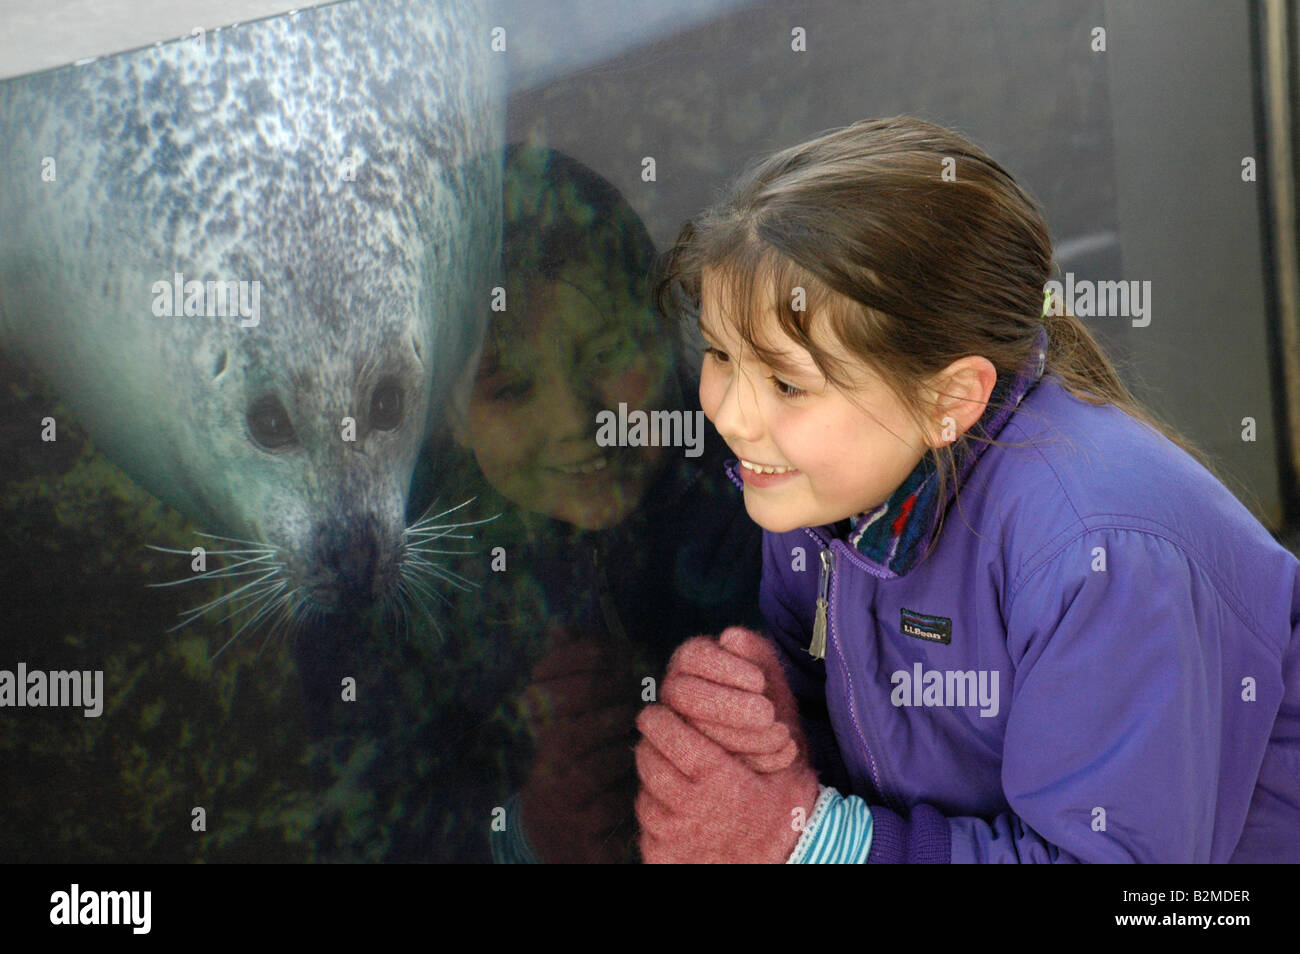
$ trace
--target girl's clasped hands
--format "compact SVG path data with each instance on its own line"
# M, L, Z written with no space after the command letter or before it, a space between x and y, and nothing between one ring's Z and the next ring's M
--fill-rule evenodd
M636 721L643 736L635 751L641 785L635 811L641 827L641 854L646 863L783 863L791 856L818 800L819 785L799 723L797 707L774 649L761 634L733 625L716 640L700 636L680 646L670 661L660 694L661 702L644 708Z

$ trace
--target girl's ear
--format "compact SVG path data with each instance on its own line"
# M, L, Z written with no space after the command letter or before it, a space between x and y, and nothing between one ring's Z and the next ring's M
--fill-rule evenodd
M940 447L953 443L974 425L984 413L997 380L997 369L988 359L978 356L967 356L954 362L936 376L928 392L934 408L934 412L929 442L931 447Z

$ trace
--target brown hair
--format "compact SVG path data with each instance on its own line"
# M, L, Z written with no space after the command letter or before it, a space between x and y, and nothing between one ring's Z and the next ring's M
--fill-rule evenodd
M847 393L855 389L848 370L810 338L815 315L824 315L832 334L849 354L880 375L925 430L932 430L933 407L927 407L923 385L964 355L981 355L995 365L1000 380L1013 378L1030 353L1040 326L1049 332L1047 367L1078 398L1096 405L1112 404L1166 437L1214 472L1203 452L1137 402L1088 330L1069 312L1043 315L1044 286L1054 272L1052 244L1041 208L1000 164L958 133L909 116L859 121L749 165L719 202L685 225L660 264L655 296L664 313L693 323L701 305L701 280L706 268L720 279L728 320L761 360L775 357L757 336L774 303L779 330L808 352L826 379ZM950 481L956 482L955 444L933 449L941 502ZM803 287L806 308L795 311L792 290ZM1002 443L969 432L960 439ZM948 158L956 178L942 176Z

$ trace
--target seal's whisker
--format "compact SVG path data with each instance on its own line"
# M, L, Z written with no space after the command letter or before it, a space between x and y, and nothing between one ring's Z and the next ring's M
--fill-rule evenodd
M440 583L445 583L467 592L481 586L447 567L438 557L470 555L484 551L472 549L444 549L434 545L441 539L474 540L474 533L458 532L499 519L502 513L475 520L444 520L450 515L468 506L479 498L475 496L435 513L437 498L426 510L424 514L403 531L398 577L394 589L394 605L405 621L409 634L416 609L431 623L441 639L444 635L432 609L440 601L449 607L454 607L454 602L440 590Z
M240 555L254 553L269 555L273 555L276 549L269 547L263 547L255 549L239 549L227 550L205 549L206 555ZM149 544L145 544L146 548L161 552L188 556L192 556L192 550L165 547Z
M435 617L423 601L412 594L411 589L428 593L409 578L402 580L399 584L409 603L417 607L433 626L440 640L444 637Z
M406 527L402 532L403 537L411 537L440 536L445 530L454 529L459 525L452 523L442 524L420 522Z
M303 592L288 608L288 616L285 623L286 627L286 633L291 632L296 635L313 622L320 613L319 608L312 603L307 595Z
M429 530L419 531L415 533L404 534L404 542L409 546L415 545L424 546L444 538L460 540L473 540L477 538L471 533L456 533L449 529L435 531Z
M436 498L419 518L412 525L412 529L426 524L466 506L476 500L477 496L470 498L455 506L436 514L430 513L437 504Z
M317 615L317 608L311 605L306 594L303 594L294 606L292 611L294 615L294 624L296 628L300 628Z
M205 613L238 596L242 593L258 584L275 576L280 572L281 567L277 566L257 579L244 584L231 592L222 595L198 607L185 611L191 618L189 622Z
M198 536L211 540L223 541L236 545L230 548L206 549L206 555L231 559L230 563L174 580L147 585L151 588L167 588L200 581L241 580L251 577L228 592L181 612L179 622L166 631L172 633L191 625L207 614L228 609L213 625L220 626L246 612L251 615L210 659L214 662L247 628L257 626L282 605L280 594L289 583L284 574L285 564L277 559L280 549L264 542L230 537L199 531ZM154 551L190 557L192 550L146 544Z
M484 552L480 550L446 550L427 548L420 544L407 544L407 548L408 552L420 554L435 554L464 555Z
M408 552L424 554L437 553L456 555L469 555L484 552L480 549L465 549L445 550L436 548L430 545L434 541L406 541L403 545ZM470 535L467 539L474 539Z
M228 647L234 643L250 624L261 618L266 613L269 606L274 605L274 594L286 584L283 580L278 586L259 594L253 602L239 607L221 621L222 622L243 611L262 607L250 619L246 620L216 653L211 657L211 661L215 661Z
M468 581L462 582L456 580L439 572L437 568L423 568L421 580L426 586L432 587L434 583L432 578L436 578L463 592L470 592L474 589L479 588L479 584Z
M413 575L405 577L404 581L408 587L418 593L430 598L430 600L439 599L451 606L451 601L443 594L431 589L417 578Z
M308 601L304 603L306 608L302 620L302 625L310 625L316 622L325 614L323 609L315 604Z
M241 632L238 631L230 637L210 658L209 662L215 662L229 646L235 642Z
M419 609L430 621L436 625L431 613L425 605L423 601L415 599L408 586L407 580L403 579L398 581L397 590L408 606L413 606Z
M163 583L147 584L147 588L162 588L186 584L204 580L237 578L265 572L266 566L255 567L241 570L240 568L254 561L243 561L227 567L219 568L189 577Z
M472 540L476 537L471 533L453 533L450 529L434 533L426 531L408 535L407 539L409 543L422 545L431 544L443 538L466 540Z
M410 568L411 572L420 574L426 577L440 572L448 575L444 579L455 579L465 586L470 586L477 588L481 585L471 581L449 569L445 565L422 557L418 555L408 555L404 561L405 565Z
M438 536L448 535L445 531L484 524L497 519L502 516L502 512L485 518L471 521L462 521L440 524L426 523L422 521L412 525L403 532L408 535L432 534Z
M402 601L399 583L386 592L383 597L381 609L385 620L389 620L394 630L400 629L403 637L409 640L411 636L409 619Z
M268 645L272 640L284 616L285 610L294 597L294 589L282 594L267 605L259 616L273 611L272 623L269 628L255 657L258 661Z
M413 637L413 622L409 599L405 593L399 587L395 592L394 602L401 617L405 638L410 641Z
M456 534L449 532L440 532L435 534L425 534L413 535L417 538L413 541L412 545L420 545L433 542L444 537L455 539L474 540L473 534Z
M413 555L421 557L428 557L434 555L462 556L478 554L485 551L478 549L461 548L455 549L443 549L429 545L434 541L430 539L422 539L420 540L408 540L403 542L403 560L408 555ZM461 539L470 540L475 539L473 535L458 535Z
M227 537L199 531L197 535L211 539L223 540L223 541L246 545L258 549L268 549L268 545L264 542L239 538Z
M412 525L403 531L403 535L409 537L422 537L426 536L437 537L445 535L449 531L457 528L459 524L425 524L421 526Z
M308 598L306 594L302 594L282 612L283 627L280 631L280 635L284 636L295 635L301 630L305 617L302 609Z
M453 579L449 576L444 575L435 568L429 572L450 585L463 592L470 592L474 589L478 588L479 584L468 582L463 583Z
M447 551L437 551L427 550L417 547L410 547L403 555L403 562L408 563L412 566L426 568L443 566L442 562L432 558L430 554ZM465 554L481 553L481 550L459 551Z
M400 583L393 589L393 603L394 609L397 619L395 622L399 622L401 626L404 639L411 640L411 626L410 619L400 585Z
M411 561L412 566L433 575L437 576L447 582L467 591L473 589L481 588L481 584L470 580L441 565L417 559Z
M215 621L214 625L218 626L235 616L258 603L263 597L278 585L277 581L272 580L265 583L245 596L244 600L232 603L233 609L223 617ZM222 597L208 605L183 612L183 620L175 626L170 628L167 632L172 632L191 624L206 613L219 608L223 604L237 595L235 592Z
M259 649L256 658L260 659L267 645L272 644L278 632L284 624L287 617L294 598L294 590L290 590L279 598L276 602L272 618L262 645Z
M245 601L235 605L233 609L220 619L216 621L214 625L218 626L238 615L257 606L283 584L272 582L256 591ZM184 623L192 622L198 616L193 616Z
M252 605L261 607L256 613L244 622L236 632L236 637L255 624L291 595L291 593L281 593L288 581L281 581L276 587L259 595L257 603Z

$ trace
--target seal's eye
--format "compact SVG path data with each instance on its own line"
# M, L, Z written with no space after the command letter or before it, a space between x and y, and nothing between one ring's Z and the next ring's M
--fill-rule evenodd
M276 449L293 442L296 438L288 413L279 399L274 396L267 396L257 400L250 408L247 417L248 427L256 442L269 449Z
M396 429L401 422L403 411L402 391L397 385L390 383L383 383L376 388L372 395L369 417L371 426L377 430L388 431Z

